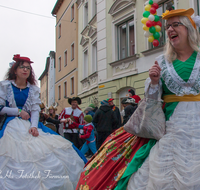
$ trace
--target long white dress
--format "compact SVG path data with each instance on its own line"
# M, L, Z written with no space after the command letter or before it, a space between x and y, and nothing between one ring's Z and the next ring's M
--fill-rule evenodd
M28 133L31 126L31 122L27 120L24 120L18 117L16 117L9 121L0 140L0 190L74 190L79 179L80 174L83 171L84 163L72 146L72 143L68 141L61 136L43 132L44 131L38 127L39 136L35 137ZM7 106L5 102L9 102L9 107L15 108L16 104L12 85L15 85L13 81L2 81L0 84L0 105ZM38 110L40 101L39 98L39 91L38 87L28 84L27 86L29 89L28 97L22 109L32 112Z
M155 145L151 150L149 155L139 170L131 176L127 188L129 190L200 190L200 101L191 101L189 102L179 102L170 118L166 123L166 133ZM197 54L196 61L189 79L187 82L183 81L176 72L172 64L168 63L164 58L164 56L158 57L158 62L162 69L161 75L164 80L167 87L170 91L178 96L188 95L191 94L196 95L200 93L200 54ZM147 93L152 94L158 92L159 88L156 88L151 90ZM146 89L149 84L148 82Z

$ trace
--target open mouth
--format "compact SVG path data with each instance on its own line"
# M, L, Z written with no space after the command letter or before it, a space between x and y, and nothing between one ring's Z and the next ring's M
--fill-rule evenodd
M174 39L178 37L178 35L171 35L171 39Z

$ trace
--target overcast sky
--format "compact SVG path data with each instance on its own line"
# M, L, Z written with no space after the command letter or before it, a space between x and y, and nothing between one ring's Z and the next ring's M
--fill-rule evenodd
M18 54L29 57L34 62L32 65L35 72L36 78L38 79L44 70L46 61L50 51L55 51L55 30L56 18L51 15L51 12L57 0L0 0L0 38L0 80L4 80L5 73L6 73L9 67L9 62L11 62L14 54ZM28 12L32 14L30 14L23 12ZM14 9L20 10L18 11L12 9ZM38 15L43 15L44 17Z

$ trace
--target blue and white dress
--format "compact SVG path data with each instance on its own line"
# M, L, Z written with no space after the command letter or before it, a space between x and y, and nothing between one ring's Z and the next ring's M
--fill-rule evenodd
M39 88L33 85L27 84L27 88L23 89L17 88L15 82L9 80L0 82L0 114L7 112L4 110L12 108L13 116L9 116L4 124L3 128L0 132L0 189L3 190L74 190L84 166L84 162L78 154L82 154L73 146L73 144L40 123L38 125L40 107L39 106L40 102L39 95ZM28 120L24 120L18 117L18 108L30 113L31 117L31 122ZM35 137L28 133L31 127L38 127L39 136Z

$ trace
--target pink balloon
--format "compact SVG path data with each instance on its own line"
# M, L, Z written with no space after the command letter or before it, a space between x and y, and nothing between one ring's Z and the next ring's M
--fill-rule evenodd
M156 9L160 8L158 7L160 6L156 3L153 3L152 6L153 7Z
M146 23L147 28L148 27L152 27L152 21L148 20Z
M153 46L157 47L159 45L159 41L155 39L152 43L153 43Z
M158 26L162 27L162 23L159 21L155 23L157 24L155 25L160 25Z
M156 13L156 9L153 7L151 7L150 12L151 14L155 14Z

